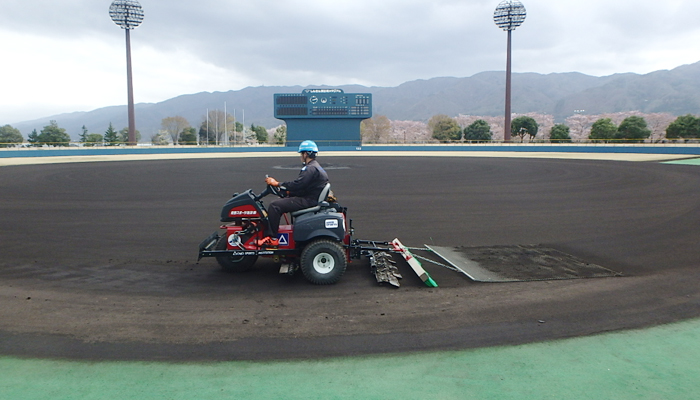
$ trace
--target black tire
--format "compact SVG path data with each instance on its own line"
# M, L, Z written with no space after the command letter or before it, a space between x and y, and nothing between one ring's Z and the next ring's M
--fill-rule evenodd
M257 255L251 256L235 256L228 254L221 255L217 255L216 260L225 272L236 273L246 272L252 268L257 259ZM215 246L215 250L227 250L227 235L225 234L220 237Z
M306 245L302 252L300 261L302 273L308 281L314 284L322 285L333 284L339 281L346 269L347 265L346 255L342 245L337 242L325 239L319 239Z

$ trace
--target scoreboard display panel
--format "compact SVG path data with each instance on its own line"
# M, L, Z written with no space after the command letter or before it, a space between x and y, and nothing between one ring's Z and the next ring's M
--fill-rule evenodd
M306 89L300 94L274 94L274 117L280 119L305 118L309 119L322 118L351 118L366 119L372 117L372 95L368 93L346 93L341 89Z
M341 89L324 88L326 89L306 89L299 93L292 93L274 94L274 117L286 121L287 130L286 141L286 147L295 147L305 140L314 140L320 147L335 146L361 146L361 121L372 117L372 95L368 93L346 93Z

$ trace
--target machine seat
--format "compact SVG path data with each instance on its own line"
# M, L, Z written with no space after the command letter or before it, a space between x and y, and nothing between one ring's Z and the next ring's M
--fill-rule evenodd
M294 211L290 213L292 217L297 217L306 213L315 212L320 210L322 205L321 203L324 203L327 197L331 187L330 183L327 183L321 192L319 196L318 203L316 206Z

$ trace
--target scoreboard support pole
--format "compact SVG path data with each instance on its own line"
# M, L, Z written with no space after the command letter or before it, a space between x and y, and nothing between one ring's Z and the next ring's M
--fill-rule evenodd
M361 141L360 128L361 120L355 119L335 119L329 120L307 119L289 119L285 121L287 125L287 133L286 146L296 147L304 140L312 140L321 146L361 146Z

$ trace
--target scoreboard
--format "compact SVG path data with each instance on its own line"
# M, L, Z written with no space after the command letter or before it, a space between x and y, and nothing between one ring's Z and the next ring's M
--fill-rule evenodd
M349 118L366 119L372 117L372 97L371 93L356 94L344 93L343 89L304 89L301 94L274 94L274 116L279 119L306 118L312 119L321 118Z
M314 140L320 147L333 146L361 146L361 140L360 126L363 119L372 118L372 95L368 93L344 93L343 89L320 88L318 89L306 89L299 93L292 93L274 94L274 117L285 121L287 126L287 133L286 146L291 147L298 146L303 140Z

